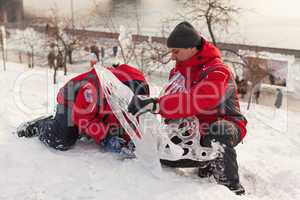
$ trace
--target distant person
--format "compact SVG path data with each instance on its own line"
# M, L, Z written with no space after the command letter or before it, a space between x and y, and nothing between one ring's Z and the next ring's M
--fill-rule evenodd
M254 87L253 92L254 90L253 95L254 93L255 103L258 104L259 104L259 99L261 91L261 83L257 83Z
M93 44L90 48L91 53L95 55L96 57L97 62L101 61L100 60L100 56L99 58L100 51L98 47L99 46L94 45Z
M56 57L56 67L57 69L65 67L64 66L64 57L62 51L59 51Z
M49 29L50 29L49 23L46 23L45 29L45 33L48 34L49 33Z
M88 59L89 59L89 63L90 67L94 67L98 62L98 59L96 54L92 52L90 52Z
M95 65L98 61L97 57L95 53L91 51L90 47L86 46L85 48L84 46L84 51L83 60L87 61L88 62L88 66L92 68L92 67L96 66Z
M275 76L273 74L269 74L269 80L271 85L274 85L275 83Z
M112 51L113 49L113 56L116 57L118 52L118 46L113 46Z
M241 94L241 98L245 98L244 97L247 93L248 89L248 85L247 80L243 79L242 79L239 84L238 89L238 93Z
M51 68L49 69L55 68L55 64L56 58L54 51L55 50L51 50L48 54L47 58L49 67Z
M20 51L18 52L19 62L22 63L22 52Z
M281 90L282 89L277 88L276 90L277 92L275 102L274 104L277 109L281 108L283 99L283 94Z
M28 60L27 64L28 62L28 68L33 68L32 57L32 55L29 51L25 54L27 54L27 62Z
M282 82L282 86L286 87L286 79L284 78Z
M104 47L101 47L101 59L102 61L105 56L105 51Z

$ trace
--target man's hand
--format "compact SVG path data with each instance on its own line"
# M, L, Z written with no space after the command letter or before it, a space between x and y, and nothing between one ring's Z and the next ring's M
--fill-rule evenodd
M156 99L154 98L149 97L140 95L135 95L131 100L131 101L128 106L128 112L134 115L138 116L144 113L149 112L154 113L158 113L159 109L159 106Z

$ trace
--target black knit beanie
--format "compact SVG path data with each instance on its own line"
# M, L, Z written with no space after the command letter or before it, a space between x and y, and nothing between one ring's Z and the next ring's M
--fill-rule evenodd
M174 29L169 36L167 40L167 47L170 48L191 48L200 45L201 41L201 37L200 35L191 24L185 21L180 23L174 28Z

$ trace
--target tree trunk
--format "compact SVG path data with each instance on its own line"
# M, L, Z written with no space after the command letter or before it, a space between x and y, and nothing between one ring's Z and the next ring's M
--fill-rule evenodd
M32 59L29 51L27 51L26 55L27 53L27 58L28 68L31 68L31 63Z
M65 51L64 62L63 61L64 75L67 75L67 55L68 55L68 52L67 51ZM66 50L66 49L65 49Z
M212 25L210 19L207 18L206 20L207 22L208 29L212 42L216 47L217 45L217 43L213 32Z
M67 52L69 60L69 64L73 64L72 56L73 50L72 51L69 47L68 52L68 54Z
M209 14L212 7L211 6L210 4L208 8L208 9L205 14L205 18L208 29L211 39L212 43L216 46L216 42L215 37L213 32L212 21L212 16L209 15L211 14Z
M20 50L18 54L19 56L19 62L22 63L22 52Z
M125 53L125 51L119 39L118 38L118 42L120 49L120 50L122 57L124 65L125 64L127 64L127 59Z
M2 54L3 66L4 71L6 71L6 64L5 51L3 44L1 46L2 50Z
M57 82L57 77L56 79L57 75L57 71L58 67L56 65L54 68L53 82L55 85Z
M31 54L31 66L33 69L34 65L34 47L32 47L31 51L32 49Z

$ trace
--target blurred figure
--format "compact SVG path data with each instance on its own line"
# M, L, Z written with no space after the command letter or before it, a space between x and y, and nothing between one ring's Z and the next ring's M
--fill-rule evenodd
M104 47L101 47L101 60L103 60L105 56L105 51Z
M259 104L259 100L261 89L261 83L260 82L256 84L253 89L254 99L255 97L255 103L258 104Z
M96 54L91 52L89 55L89 61L90 67L93 67L97 64L98 60Z
M247 80L243 79L242 79L239 84L238 89L238 93L241 94L241 98L245 98L244 97L247 93L248 89L248 85Z
M113 56L116 57L118 52L118 46L113 46L112 51L113 49Z
M62 51L59 51L57 56L56 57L56 68L63 68L64 66L64 57Z
M95 55L96 59L96 62L99 62L100 60L99 54L100 52L99 48L95 45L92 45L90 48L90 52Z
M49 67L51 68L49 69L55 68L55 64L56 58L54 50L51 50L48 54L47 58Z
M84 52L85 52L83 56L83 60L88 61L88 66L92 68L92 67L96 66L95 65L98 61L96 54L91 51L93 50L89 49L91 48L87 46L85 47L84 48Z
M275 101L274 105L277 109L281 108L283 99L283 94L281 90L282 89L277 88L276 90L277 92Z

